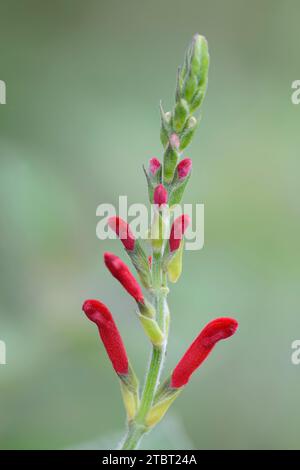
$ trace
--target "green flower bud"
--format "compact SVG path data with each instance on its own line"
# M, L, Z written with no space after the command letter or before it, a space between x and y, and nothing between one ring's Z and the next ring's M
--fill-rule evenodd
M168 145L164 155L164 180L166 183L170 183L172 181L179 156L178 151L170 145Z
M208 44L206 40L203 36L199 36L199 56L200 68L198 73L199 79L199 86L205 86L206 89L206 87L208 79L209 61L209 59Z
M176 87L176 91L175 95L176 101L179 101L181 97L183 82L182 76L182 72L181 67L178 67L177 74Z
M196 109L200 107L205 96L205 92L201 87L200 89L196 94L194 97L190 106L191 113L195 112L196 110Z
M176 132L181 132L183 129L186 123L187 119L189 115L189 107L187 101L183 99L180 99L177 103L175 107L173 121L173 125Z
M206 92L209 63L208 45L206 40L203 36L196 34L193 39L191 44L186 53L185 58L184 65L177 80L177 87L181 91L176 93L181 97L184 97L190 105L194 101L192 109L189 110L191 114L202 102Z
M198 77L194 75L189 75L185 81L183 95L184 93L184 97L188 103L191 103L192 99L195 94L197 90L198 84Z
M170 196L169 203L170 208L180 203L182 199L184 192L185 189L187 185L191 175L188 175L184 181L175 183L173 187L172 188Z
M152 278L149 266L148 259L141 245L139 240L135 240L135 245L133 250L126 250L131 260L137 271L141 281L144 287L148 289L152 286Z
M191 60L190 65L191 63L191 70L194 75L201 77L207 66L208 58L208 45L206 39L202 36L197 33L194 37L192 43Z
M159 327L155 319L147 317L138 313L138 316L144 330L146 334L147 335L154 346L160 348L163 344L165 339L163 333Z
M181 136L180 143L180 151L181 151L187 147L191 141L197 127L197 119L193 116L189 118L189 119L185 129L184 130Z
M169 141L169 136L172 129L171 128L171 120L172 116L171 112L167 112L165 113L162 107L162 105L160 102L161 125L161 129L160 136L162 144L165 148Z
M182 270L182 259L183 255L184 241L182 240L180 247L175 253L173 257L171 259L167 266L167 271L170 282L175 283L177 282L180 277Z

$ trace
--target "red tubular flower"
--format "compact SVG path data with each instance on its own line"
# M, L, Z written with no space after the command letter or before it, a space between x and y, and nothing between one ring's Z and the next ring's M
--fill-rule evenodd
M117 327L109 310L104 304L97 300L86 300L83 305L82 309L90 320L96 324L98 328L100 336L110 360L116 372L122 375L127 375L129 367L127 355L123 342Z
M192 168L192 160L189 158L185 158L177 165L177 169L178 179L181 180L185 179L190 173Z
M175 388L179 388L187 384L192 374L201 364L207 357L214 347L217 342L223 339L225 339L233 335L236 331L238 327L238 323L235 319L229 318L218 318L207 324L188 349L173 371L171 378L171 387Z
M168 199L168 193L164 186L161 184L160 184L155 188L154 192L154 196L153 197L154 203L160 206L167 203Z
M150 159L149 164L149 171L153 177L154 176L155 176L159 169L160 169L161 165L160 161L156 158L154 157Z
M135 278L130 271L126 264L118 257L112 253L106 252L104 255L104 261L106 266L114 277L118 280L130 295L138 302L144 303L144 297L140 286Z
M186 230L190 223L190 218L188 215L184 214L175 219L172 225L170 235L169 242L170 252L172 252L178 249L185 231Z
M120 239L124 246L128 251L133 251L134 249L135 243L135 239L133 234L132 233L129 224L119 217L110 217L108 220L108 224L111 229L115 232Z

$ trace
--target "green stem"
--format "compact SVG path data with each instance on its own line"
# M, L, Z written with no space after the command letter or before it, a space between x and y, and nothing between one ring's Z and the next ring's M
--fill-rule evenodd
M151 407L153 400L155 392L157 388L165 348L161 349L159 348L153 347L150 364L147 376L139 410L136 417L136 421L142 424L146 416Z
M159 384L162 369L166 350L167 339L166 337L164 343L160 348L153 346L150 363L146 377L144 388L139 409L136 416L135 420L130 424L123 444L122 449L134 449L138 447L142 437L148 430L144 423L145 419L152 405L155 393ZM161 260L161 255L154 254L153 259L153 286L157 317L157 321L159 326L166 336L167 333L165 326L164 304L166 295L166 278L162 271Z
M130 424L128 428L127 434L121 448L123 450L132 450L137 448L139 444L142 437L146 431L144 427L140 426L138 426L138 424L134 422L134 423Z

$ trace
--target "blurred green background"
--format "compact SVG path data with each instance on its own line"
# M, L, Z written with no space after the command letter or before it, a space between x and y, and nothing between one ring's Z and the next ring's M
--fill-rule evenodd
M7 105L0 105L0 201L1 219L0 338L7 344L7 365L0 367L0 448L12 449L84 447L114 447L124 431L124 414L118 384L95 330L80 311L84 298L99 297L112 309L133 362L142 377L150 349L133 314L133 303L104 268L101 258L106 249L124 256L118 241L100 242L96 237L96 207L102 202L117 203L119 194L127 194L130 203L148 201L142 166L152 156L161 157L158 102L161 98L167 110L173 105L176 69L194 32L207 36L211 57L209 89L202 111L203 118L193 144L186 153L194 162L193 176L184 201L205 203L205 249L185 254L184 274L170 294L172 322L166 372L171 369L202 326L216 316L231 315L240 321L240 332L229 342L220 344L174 405L167 419L143 443L144 448L300 448L300 367L291 364L291 342L300 338L299 187L300 108L291 104L291 81L300 79L299 44L300 3L296 0L225 0L78 1L0 0L0 78L7 84Z

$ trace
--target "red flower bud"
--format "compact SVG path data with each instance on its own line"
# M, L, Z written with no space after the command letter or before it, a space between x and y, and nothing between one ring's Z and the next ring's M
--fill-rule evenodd
M188 215L184 214L175 219L172 225L170 235L169 243L170 251L172 252L178 249L185 231L189 225L190 223L190 218Z
M97 300L86 300L83 305L82 309L90 320L96 324L98 328L100 336L110 360L115 370L119 374L124 375L128 374L128 367L129 369L127 354L120 334L109 310L104 304Z
M218 318L207 324L188 349L173 371L171 378L171 387L175 388L179 388L187 384L192 374L201 364L207 357L214 347L217 342L223 339L225 339L233 335L236 331L238 327L238 323L235 319L229 318Z
M130 271L126 264L118 257L112 253L105 252L104 255L104 261L106 266L114 277L118 280L130 295L138 302L144 302L144 297L140 286L135 278Z
M148 256L148 263L150 270L152 266L152 256L150 256L152 255Z
M177 134L176 133L172 133L174 134L171 134L169 141L172 148L178 149L180 145L180 140Z
M135 239L133 234L132 233L129 224L119 217L110 217L108 220L108 224L111 229L115 232L120 239L124 246L128 251L133 251L134 249L135 243Z
M154 157L150 159L149 164L149 172L153 175L151 176L155 176L158 170L160 169L161 165L160 161L156 158Z
M155 188L154 193L153 200L154 198L154 203L160 206L167 203L168 199L168 193L164 186L161 184Z
M184 158L177 166L177 172L179 180L185 179L190 173L192 168L192 160L189 158Z

